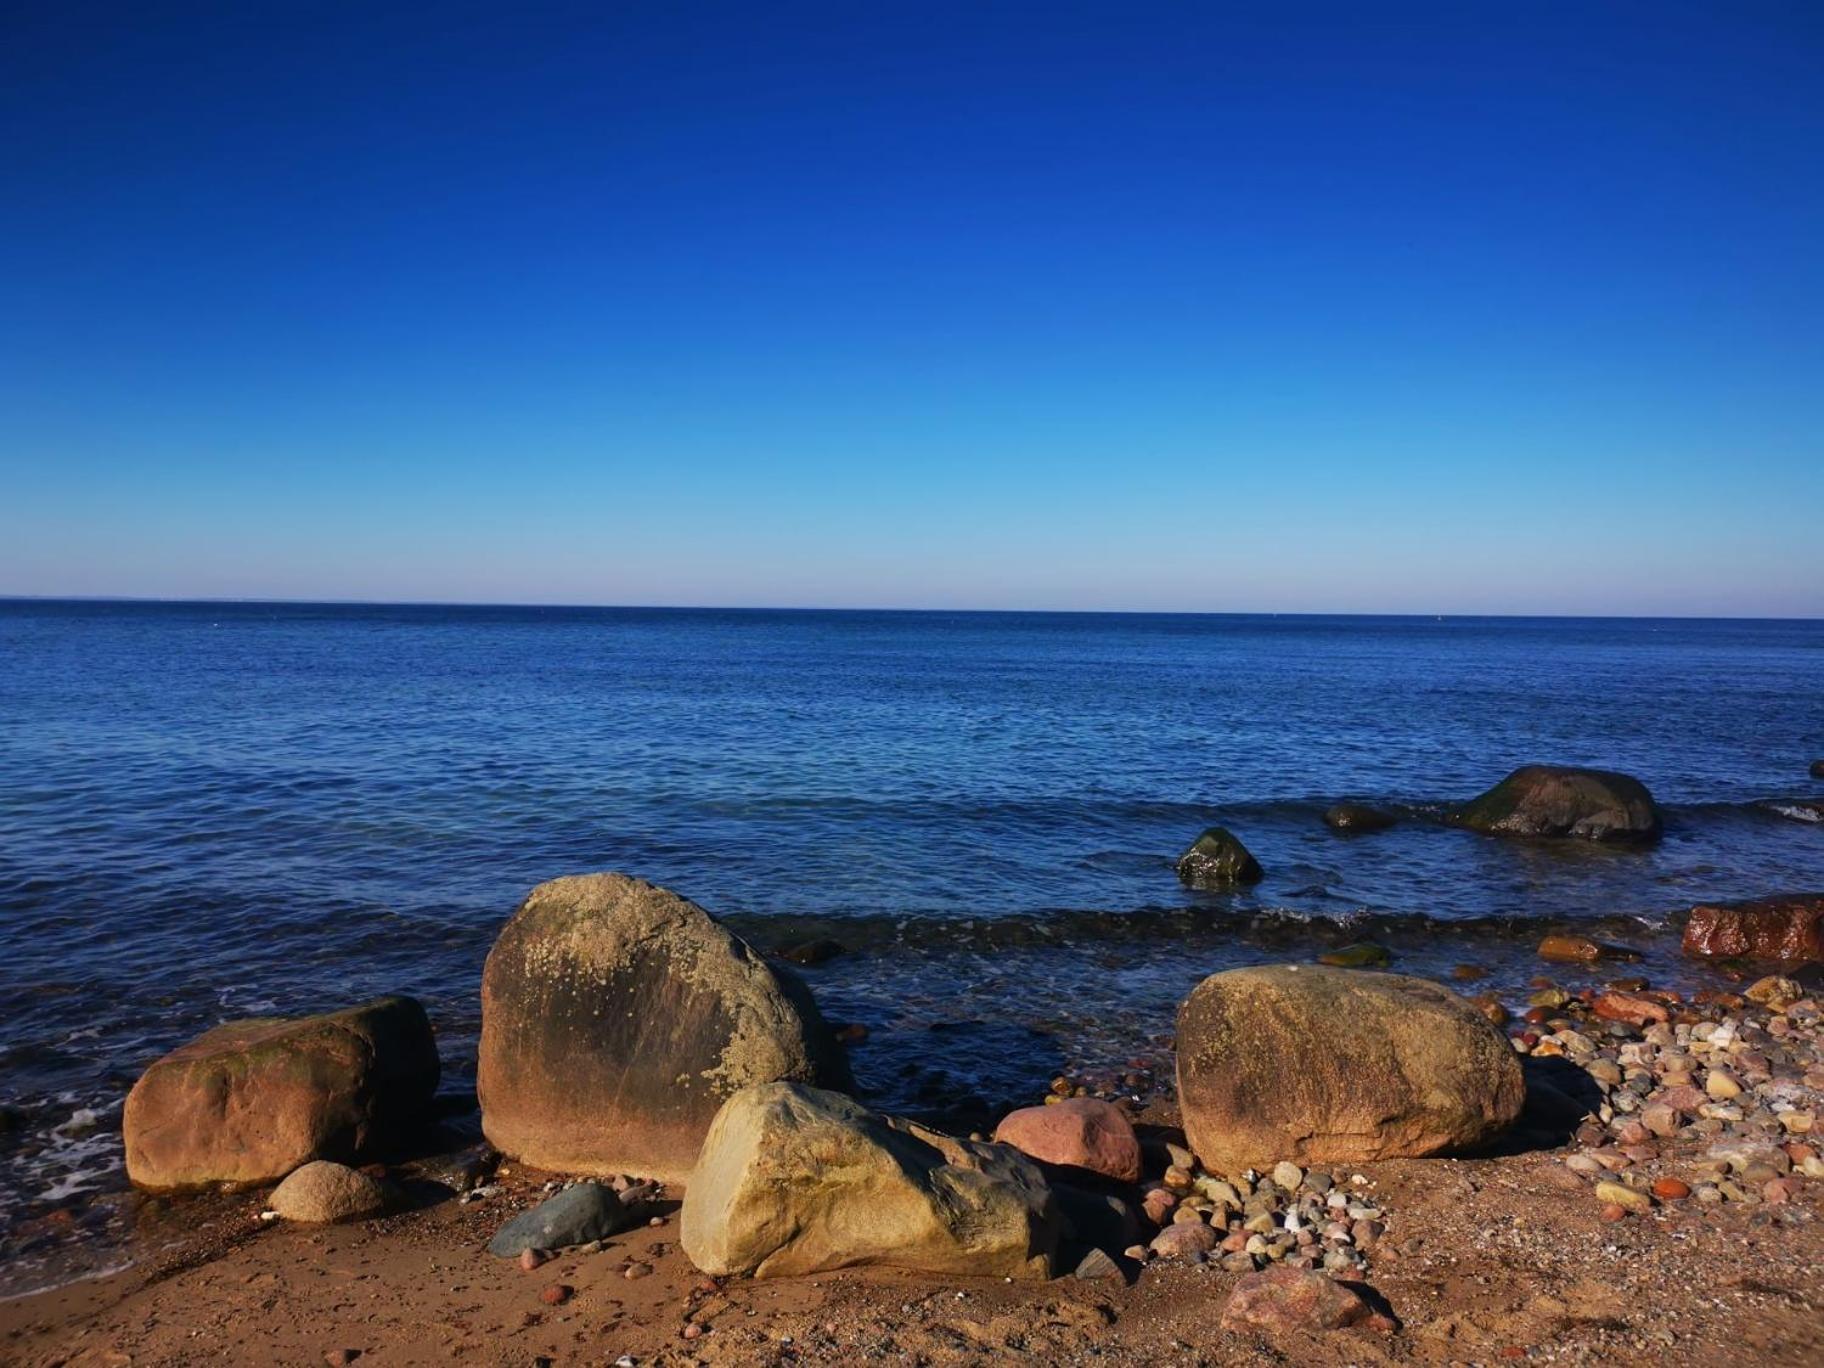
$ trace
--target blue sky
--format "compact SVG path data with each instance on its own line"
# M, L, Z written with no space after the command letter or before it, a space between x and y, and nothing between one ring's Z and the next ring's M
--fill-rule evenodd
M1824 614L1824 13L1817 4L1210 5L84 4L10 4L0 31L0 593L546 602L1308 611Z

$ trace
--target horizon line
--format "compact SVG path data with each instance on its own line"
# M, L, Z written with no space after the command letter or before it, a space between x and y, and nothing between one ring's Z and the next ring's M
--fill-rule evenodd
M1512 612L1261 610L1214 609L972 608L682 603L571 603L506 600L373 599L197 596L26 594L0 593L0 603L54 603L227 606L491 609L578 611L712 612L945 615L1321 618L1497 619L1504 620L1820 623L1824 616L1760 616L1745 614L1668 614Z

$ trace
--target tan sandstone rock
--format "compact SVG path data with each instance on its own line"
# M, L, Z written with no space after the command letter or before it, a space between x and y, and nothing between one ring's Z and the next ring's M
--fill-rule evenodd
M842 1094L786 1082L748 1087L730 1098L715 1118L686 1188L681 1225L681 1247L698 1268L712 1275L790 1276L860 1265L883 1265L939 1274L1045 1278L1051 1275L1062 1225L1053 1195L1037 1166L1009 1146L959 1140L901 1120L879 1116Z
M1307 1164L1421 1156L1473 1146L1500 1134L1520 1113L1526 1089L1513 1047L1477 1008L1438 984L1406 976L1287 965L1230 970L1204 979L1180 1009L1177 1022L1179 1096L1187 1139L1207 1168L1227 1174L1288 1159Z
M477 1086L485 1135L503 1153L553 1171L601 1175L629 1173L675 1181L689 1175L710 1122L726 1099L747 1085L783 1079L848 1086L848 1068L807 991L788 971L777 970L698 906L662 888L617 873L555 879L533 889L502 931L485 963Z
M218 1184L251 1185L275 1182L312 1159L352 1160L390 1143L418 1119L435 1090L440 1072L436 1047L423 1007L409 998L393 997L333 1013L295 1019L259 1018L227 1022L151 1064L129 1093L122 1120L129 1180L143 1188L162 1191Z
M271 1197L270 1208L285 1220L308 1223L328 1223L358 1219L380 1214L386 1206L386 1190L380 1182L359 1170L331 1161L313 1161L297 1169L278 1186Z

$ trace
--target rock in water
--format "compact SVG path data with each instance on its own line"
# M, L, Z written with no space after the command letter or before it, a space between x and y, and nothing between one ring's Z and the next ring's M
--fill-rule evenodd
M252 1185L275 1182L315 1159L350 1160L393 1143L418 1119L435 1091L440 1071L435 1042L422 1006L407 997L392 997L337 1012L295 1019L257 1018L226 1022L153 1063L135 1084L124 1105L123 1126L127 1175L138 1187L161 1192L217 1184Z
M1237 838L1222 827L1212 827L1205 830L1180 858L1176 867L1179 878L1190 887L1202 890L1217 890L1259 882L1263 876L1262 868Z
M1392 1319L1375 1309L1357 1287L1309 1270L1281 1266L1246 1275L1238 1281L1222 1313L1221 1325L1228 1330L1260 1329L1272 1332L1312 1332L1360 1326L1385 1332L1396 1328Z
M1403 975L1369 974L1325 967L1280 965L1224 971L1205 979L1182 1005L1177 1018L1177 1077L1184 1129L1199 1158L1214 1173L1233 1173L1288 1158L1306 1164L1427 1155L1475 1146L1499 1134L1519 1115L1526 1091L1521 1068L1510 1044L1477 1008L1440 985Z
M1659 812L1648 790L1637 780L1625 775L1589 769L1536 765L1519 768L1491 790L1457 809L1451 816L1453 822L1487 834L1540 837L1573 837L1604 842L1645 843L1657 840L1662 832Z
M1370 942L1357 942L1317 956L1318 963L1329 966L1347 968L1377 968L1387 966L1391 961L1391 953L1383 946Z
M805 987L787 970L773 967L696 905L664 889L623 875L600 874L557 879L534 888L498 937L484 969L477 1087L486 1137L502 1152L552 1171L606 1175L626 1172L676 1181L689 1174L708 1126L725 1099L746 1085L783 1079L848 1086L848 1068Z
M1824 759L1821 759L1812 761L1809 767L1809 773L1812 778L1824 779Z
M638 1201L626 1202L607 1185L584 1181L561 1191L539 1205L512 1218L496 1234L487 1246L490 1253L500 1257L516 1258L528 1250L557 1250L609 1238L635 1223Z
M1124 1182L1138 1182L1142 1175L1141 1151L1135 1131L1127 1116L1110 1102L1088 1097L1072 1098L1052 1105L1023 1108L1010 1113L998 1126L993 1138L1045 1163L1083 1169Z
M331 1161L313 1161L302 1166L287 1177L272 1194L270 1206L284 1220L309 1223L329 1223L363 1218L380 1214L386 1206L386 1190L380 1182L359 1170Z
M958 1140L905 1121L878 1116L844 1095L788 1082L747 1087L729 1099L713 1121L684 1196L681 1245L696 1267L711 1275L790 1276L860 1265L884 1265L938 1274L1049 1278L1062 1226L1052 1193L1037 1166L1011 1147Z
M1824 893L1782 896L1694 907L1683 932L1682 948L1686 954L1708 957L1748 957L1789 962L1824 961Z
M1364 803L1345 801L1332 806L1323 813L1323 822L1333 830L1345 833L1372 833L1389 829L1398 823L1398 817L1393 813Z

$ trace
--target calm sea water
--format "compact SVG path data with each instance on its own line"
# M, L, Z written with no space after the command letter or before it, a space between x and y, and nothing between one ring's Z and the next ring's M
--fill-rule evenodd
M321 1008L392 990L423 998L440 1026L452 1090L470 1079L479 968L496 929L528 886L559 873L620 868L680 889L769 947L827 935L850 952L805 973L829 1015L870 1025L857 1076L887 1106L965 1109L1027 1095L1061 1065L1118 1062L1170 1027L1173 1005L1205 972L1373 934L1421 973L1473 958L1517 986L1541 919L1589 920L1642 941L1656 977L1687 975L1653 929L1700 898L1824 886L1824 828L1781 814L1779 798L1824 796L1805 766L1824 751L1824 623L680 611L0 602L0 1100L15 1110L0 1143L0 1227L25 1228L46 1210L119 1189L118 1104L139 1068L163 1050L228 1015ZM1614 767L1641 776L1668 810L1666 841L1648 853L1487 840L1423 818L1533 760ZM1172 857L1213 820L1236 829L1269 871L1245 896L1191 895L1173 877ZM1318 821L1324 805L1344 795L1401 804L1415 816L1384 836L1337 838Z

